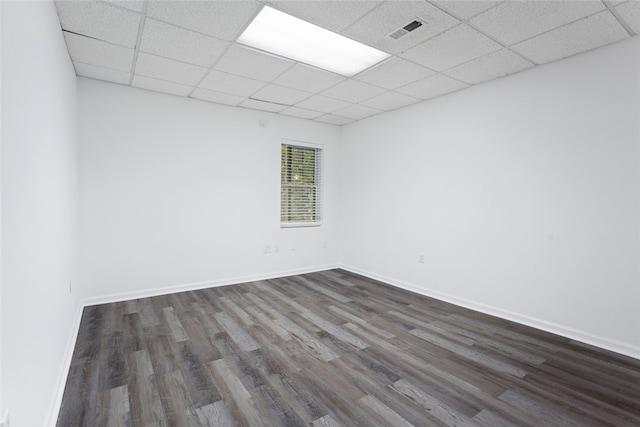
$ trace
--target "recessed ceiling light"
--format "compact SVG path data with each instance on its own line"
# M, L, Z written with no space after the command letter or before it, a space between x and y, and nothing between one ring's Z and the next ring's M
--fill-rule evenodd
M272 8L266 5L237 40L243 44L346 76L352 76L391 56L386 53L315 25Z

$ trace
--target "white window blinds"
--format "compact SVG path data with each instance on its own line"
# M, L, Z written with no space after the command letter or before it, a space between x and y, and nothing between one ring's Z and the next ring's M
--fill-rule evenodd
M282 143L281 148L281 226L285 227L298 226L309 226L320 225L322 208L322 148L292 143Z

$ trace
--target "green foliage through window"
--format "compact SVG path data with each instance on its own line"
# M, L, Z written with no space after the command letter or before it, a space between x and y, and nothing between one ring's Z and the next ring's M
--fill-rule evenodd
M320 171L321 149L282 144L281 149L281 223L318 223L320 219Z

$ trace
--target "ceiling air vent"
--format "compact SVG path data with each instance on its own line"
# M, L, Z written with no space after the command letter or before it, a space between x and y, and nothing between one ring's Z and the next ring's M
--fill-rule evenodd
M396 40L400 39L423 25L423 22L419 20L413 20L413 21L398 29L389 34L388 36Z

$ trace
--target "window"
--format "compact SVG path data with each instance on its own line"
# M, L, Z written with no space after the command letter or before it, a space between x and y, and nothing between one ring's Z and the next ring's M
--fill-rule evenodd
M318 146L295 142L281 144L281 227L319 226L321 221L322 200L321 195L322 148Z

